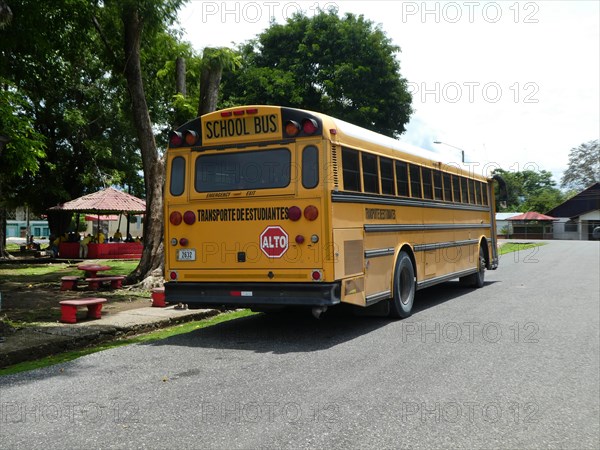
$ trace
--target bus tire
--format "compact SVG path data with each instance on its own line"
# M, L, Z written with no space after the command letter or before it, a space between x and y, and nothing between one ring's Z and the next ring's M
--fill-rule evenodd
M415 273L412 261L407 252L401 251L398 257L394 271L393 290L393 295L390 306L390 316L394 318L405 318L411 315L416 290Z
M461 285L468 287L479 288L483 287L485 279L486 261L484 249L480 245L479 254L478 267L478 271L475 273L459 279Z

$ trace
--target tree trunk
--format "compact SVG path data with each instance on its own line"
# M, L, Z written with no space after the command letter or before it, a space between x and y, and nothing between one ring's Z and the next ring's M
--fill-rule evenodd
M132 112L140 146L145 179L146 201L146 213L144 221L143 250L142 257L138 266L128 277L127 282L136 282L150 275L153 270L163 267L163 204L162 191L164 171L164 162L159 158L153 133L152 126L146 101L142 77L140 59L140 42L142 27L137 9L133 6L125 6L123 10L122 19L124 26L125 75L132 102Z
M7 225L6 216L6 209L4 205L0 205L0 259L9 259L13 256L9 254L6 249L6 223Z
M200 116L216 110L218 98L219 88L223 70L222 66L211 67L208 63L203 69L202 67L200 85L200 100L198 114Z
M176 60L176 92L181 94L185 97L187 95L186 90L186 86L185 59L179 56Z

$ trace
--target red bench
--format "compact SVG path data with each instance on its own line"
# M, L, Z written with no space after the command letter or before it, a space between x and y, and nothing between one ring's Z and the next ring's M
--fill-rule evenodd
M79 277L75 276L63 276L61 279L61 286L60 290L62 291L69 290L74 290L77 288L77 284L80 279Z
M106 282L110 282L111 288L116 289L122 287L122 282L125 278L125 276L101 276L103 277L85 278L85 281L89 283L88 287L92 290L98 290L102 284Z
M76 316L78 306L87 306L88 311L87 318L92 319L101 319L101 314L102 304L108 301L104 298L81 298L83 299L66 300L60 301L61 309L61 317L60 321L66 323L76 323L77 321Z

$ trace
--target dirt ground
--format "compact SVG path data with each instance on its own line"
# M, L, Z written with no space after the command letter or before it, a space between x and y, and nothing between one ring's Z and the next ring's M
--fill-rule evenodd
M57 322L60 318L60 308L59 301L63 300L90 297L106 297L108 301L103 307L103 313L113 313L151 305L150 291L134 286L125 286L120 289L101 288L100 290L90 291L85 286L73 291L60 291L62 276L73 273L76 263L68 264L63 268L52 273L28 276L17 275L11 277L9 269L21 266L27 261L23 258L0 264L0 272L4 274L0 279L1 302L0 307L0 321L11 323L16 322ZM48 262L36 262L36 265L53 264L49 259ZM64 261L60 266L65 266Z

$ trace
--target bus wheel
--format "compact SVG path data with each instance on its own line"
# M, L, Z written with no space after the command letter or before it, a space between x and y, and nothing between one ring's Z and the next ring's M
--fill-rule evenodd
M479 288L483 287L484 283L486 266L486 262L485 255L483 247L480 246L479 252L478 271L474 274L465 277L461 277L460 280L461 285L470 287Z
M410 316L413 306L416 288L415 283L415 274L413 265L411 259L407 253L403 251L399 255L396 264L394 274L393 293L393 297L391 301L390 316L396 318L405 318Z

